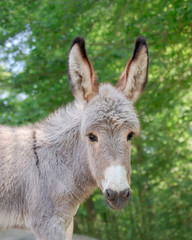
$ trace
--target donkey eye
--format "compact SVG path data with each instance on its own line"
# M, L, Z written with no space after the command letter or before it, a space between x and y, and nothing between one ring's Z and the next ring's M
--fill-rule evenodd
M127 141L131 140L134 135L134 133L132 132L130 133L129 133L127 137Z
M98 140L97 136L91 133L88 135L90 141L93 142L98 142Z

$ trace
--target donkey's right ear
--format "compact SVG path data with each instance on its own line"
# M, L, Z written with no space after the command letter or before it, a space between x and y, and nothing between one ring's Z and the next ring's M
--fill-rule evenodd
M86 102L84 101L88 102L91 98L97 94L98 90L98 84L94 70L92 65L87 55L85 48L85 43L84 39L80 37L76 37L73 41L69 54L68 61L68 74L71 87L74 96L77 101Z
M145 86L147 82L148 68L149 57L148 54L148 47L145 38L138 36L136 40L134 49L132 57L130 58L124 71L120 77L117 83L116 87L122 91L132 103L135 103L142 93Z

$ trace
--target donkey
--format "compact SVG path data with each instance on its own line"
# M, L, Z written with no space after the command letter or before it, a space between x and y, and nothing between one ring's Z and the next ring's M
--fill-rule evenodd
M131 152L131 138L139 133L140 125L133 105L140 96L147 82L148 64L148 48L145 40L142 36L137 38L132 56L126 66L115 87L110 84L98 84L94 70L85 50L84 38L78 37L73 40L68 57L68 74L72 91L75 98L74 102L62 107L42 121L30 126L16 127L0 126L0 229L17 228L30 229L39 240L71 240L73 232L73 218L79 206L97 187L101 189L110 207L114 209L120 209L124 207L131 194L130 186L131 166L130 156Z

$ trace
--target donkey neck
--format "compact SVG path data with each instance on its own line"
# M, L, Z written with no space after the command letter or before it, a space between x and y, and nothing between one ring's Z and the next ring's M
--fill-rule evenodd
M48 117L41 125L41 132L43 128L44 141L46 141L46 146L51 152L54 159L49 159L52 165L57 164L57 168L53 167L54 170L59 172L58 175L66 184L70 184L70 187L77 199L83 201L85 197L91 194L96 187L96 183L92 176L88 163L88 159L86 147L85 143L80 134L81 122L83 113L83 109L80 105L80 107L75 103L69 104L65 107L59 109ZM65 173L62 177L62 172L63 170Z

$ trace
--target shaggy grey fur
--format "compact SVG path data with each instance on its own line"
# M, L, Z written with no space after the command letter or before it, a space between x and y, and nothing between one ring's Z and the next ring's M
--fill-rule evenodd
M69 55L69 72L71 84L74 88L73 92L76 100L53 113L45 120L28 127L18 127L0 126L0 229L6 229L15 227L29 229L41 240L72 240L73 218L79 205L87 197L99 186L104 193L103 184L105 180L105 169L112 165L121 165L126 171L128 181L130 185L131 166L130 159L131 150L130 141L127 141L127 135L131 132L138 134L139 130L139 122L131 101L128 97L127 89L131 92L131 96L138 95L137 85L145 85L146 78L139 77L147 74L148 58L146 42L139 44L137 55L132 64L127 66L126 73L121 78L117 88L109 84L103 84L98 87L92 66L85 52L84 39L78 38L73 43ZM98 137L98 142L91 142L88 137L91 132Z

